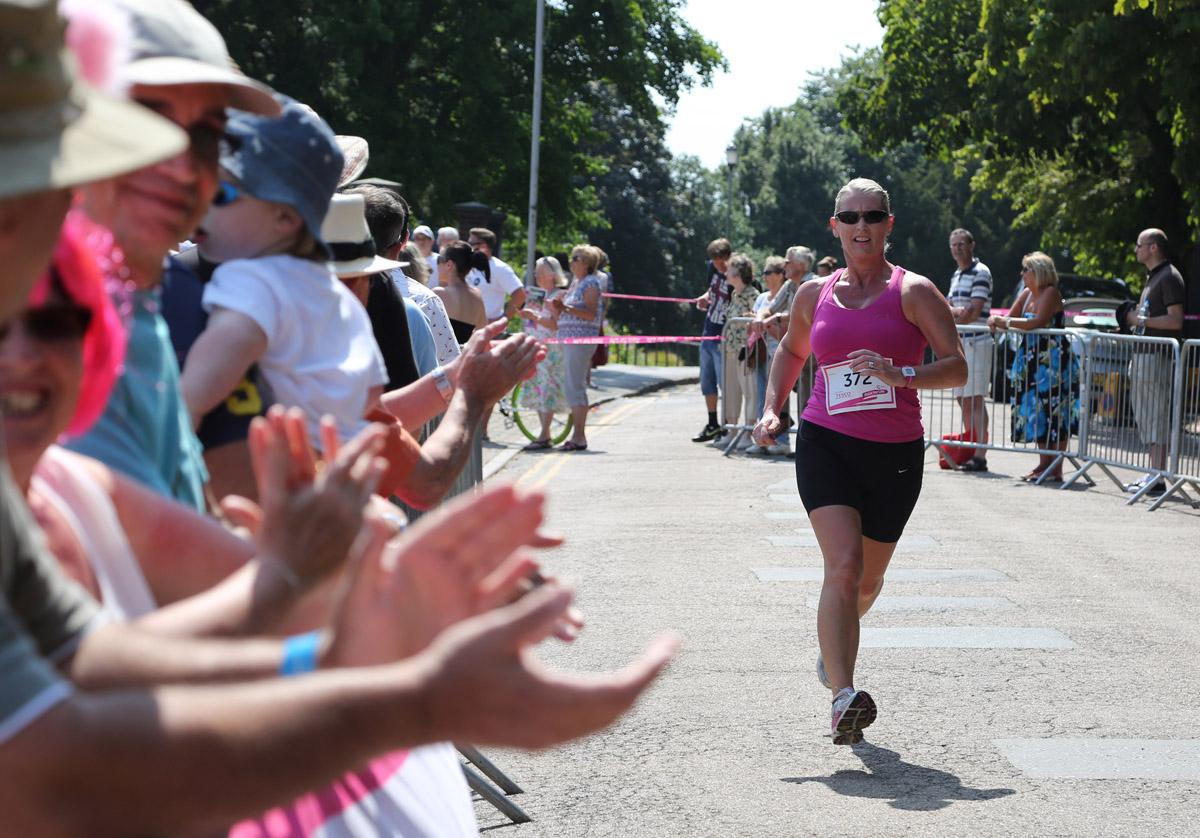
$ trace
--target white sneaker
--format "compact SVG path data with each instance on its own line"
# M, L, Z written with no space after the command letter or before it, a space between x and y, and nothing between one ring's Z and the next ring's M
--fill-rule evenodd
M746 454L752 456L762 456L768 454L768 448L758 445L754 445L746 450Z
M831 730L833 744L840 745L855 744L862 741L862 731L876 720L877 709L874 701L868 693L847 687L839 691L832 701Z
M751 450L749 449L760 447L754 441L752 437L749 436L742 442L737 445L737 451L748 452Z
M714 447L723 448L729 443L729 438L728 433L730 432L725 431L718 436L714 437L709 444Z
M781 442L770 445L766 449L766 453L773 455L786 455L790 453L791 449L789 444L785 442Z

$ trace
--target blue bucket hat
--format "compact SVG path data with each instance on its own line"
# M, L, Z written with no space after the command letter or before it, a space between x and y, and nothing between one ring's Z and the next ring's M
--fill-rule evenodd
M311 109L291 99L284 99L281 115L275 118L230 109L226 130L230 143L219 163L239 181L246 192L261 200L285 204L295 209L318 244L329 254L329 249L319 233L343 168L343 155L329 126Z

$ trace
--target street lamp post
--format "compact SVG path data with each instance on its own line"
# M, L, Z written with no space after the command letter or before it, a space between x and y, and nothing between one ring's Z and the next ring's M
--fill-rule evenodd
M735 207L734 178L734 173L739 157L736 147L730 143L725 152L728 176L728 224L726 234L729 238L733 238L733 230Z
M544 0L537 0L536 11L533 102L531 136L531 148L528 217L526 276L526 283L532 286L535 262L538 218L538 185L540 154L540 131L543 79Z

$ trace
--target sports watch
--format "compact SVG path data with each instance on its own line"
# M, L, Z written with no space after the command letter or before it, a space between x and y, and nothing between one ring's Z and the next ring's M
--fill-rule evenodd
M901 372L905 380L905 386L908 388L912 388L915 379L916 371L914 367L909 365L901 367Z

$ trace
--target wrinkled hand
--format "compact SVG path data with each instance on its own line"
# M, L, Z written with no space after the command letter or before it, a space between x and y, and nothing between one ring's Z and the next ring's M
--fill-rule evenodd
M705 296L698 298L695 302L696 308L702 311L706 311L709 307L710 303L706 294Z
M524 493L502 483L474 495L463 496L425 516L400 536L392 539L386 528L376 527L361 548L350 584L338 609L329 660L334 665L367 665L395 661L418 653L448 627L513 600L527 589L527 581L538 569L529 546L547 537L537 534L543 515L544 496L539 493Z
M776 444L776 438L782 429L781 418L768 408L752 430L752 440L759 445L765 447Z
M1007 318L1001 315L990 315L987 321L988 330L994 331L998 330L1007 330Z
M503 331L506 321L498 320L477 331L467 343L458 361L456 374L457 386L467 397L485 405L494 404L521 381L535 374L537 364L545 357L545 347L529 335L516 335L494 344L491 339Z
M679 645L677 637L667 634L655 639L638 658L619 672L579 674L553 672L542 666L530 648L549 635L570 606L571 591L548 584L517 603L461 623L444 632L421 657L420 664L430 672L424 715L437 739L526 748L545 748L604 729L627 711L670 661Z
M286 412L277 406L251 424L248 443L259 496L258 506L243 498L227 498L223 506L237 515L236 519L253 531L260 555L283 564L293 584L310 585L340 568L361 528L363 511L387 463L376 455L382 444L382 432L371 426L337 451L336 431L330 419L323 421L321 430L326 450L335 453L318 473L316 456L309 444L304 414L296 408Z

